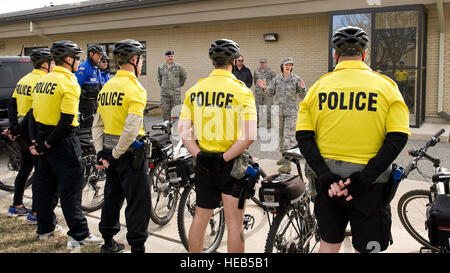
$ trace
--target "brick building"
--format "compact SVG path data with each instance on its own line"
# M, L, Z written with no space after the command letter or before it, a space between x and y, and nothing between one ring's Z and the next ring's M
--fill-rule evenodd
M147 89L149 102L159 102L160 92L156 76L157 67L164 62L164 51L175 50L175 61L183 65L189 76L182 90L183 93L199 79L208 75L212 68L207 52L211 41L220 38L231 38L240 44L245 60L245 65L253 71L258 67L260 57L266 57L269 65L278 75L281 58L288 56L294 58L294 72L302 77L309 87L322 75L333 69L332 51L329 45L329 40L333 31L343 25L349 24L361 26L369 33L371 40L367 62L372 68L393 78L399 67L399 62L403 61L409 76L404 92L411 114L411 127L417 127L425 121L434 122L446 122L450 112L450 43L445 41L450 38L450 1L436 0L270 0L175 0L171 1L153 0L132 0L128 1L95 0L85 2L10 13L0 14L0 55L17 55L23 49L26 54L34 47L50 46L52 42L65 39L73 40L85 50L90 43L101 43L109 52L115 41L130 38L145 42L147 49L145 72L139 79Z

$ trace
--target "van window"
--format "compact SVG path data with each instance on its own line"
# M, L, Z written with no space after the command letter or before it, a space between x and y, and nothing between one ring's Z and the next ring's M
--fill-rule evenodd
M24 76L33 70L33 66L32 66L31 62L19 62L15 63L5 62L0 62L0 88L13 87L15 87L18 81Z

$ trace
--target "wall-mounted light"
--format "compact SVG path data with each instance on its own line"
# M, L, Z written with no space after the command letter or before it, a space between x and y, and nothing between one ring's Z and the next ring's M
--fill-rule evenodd
M276 33L268 33L270 34L265 34L263 35L264 39L264 41L268 41L270 42L279 40L278 39L278 34Z

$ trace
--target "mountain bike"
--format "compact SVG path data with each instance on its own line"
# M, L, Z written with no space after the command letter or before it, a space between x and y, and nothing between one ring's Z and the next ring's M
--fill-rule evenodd
M76 132L79 137L82 151L82 159L84 163L83 188L82 193L82 202L81 207L84 212L92 212L101 208L104 200L104 189L106 181L106 169L96 169L97 159L96 152L92 142L92 137L91 128L81 128Z
M171 131L174 124L179 118L173 116L171 120L167 120L151 126L153 130L161 131L162 132L150 136L150 132L146 132L146 138L152 143L151 153L147 155L148 164L150 171L149 175L151 199L151 211L150 216L153 222L162 226L167 224L172 218L175 212L179 197L179 193L180 189L171 185L167 179L167 161L173 158L174 150L171 138ZM150 111L159 107L158 105L145 109L144 113L148 113Z
M7 191L14 192L15 188L15 179L21 166L21 148L18 142L10 140L7 136L2 134L3 131L9 127L9 120L5 119L0 121L0 189ZM33 178L33 170L26 182L25 187L26 189L32 184Z
M317 222L311 205L314 191L312 183L308 183L305 190L298 201L288 206L283 212L276 214L275 218L270 226L266 241L264 253L307 253L312 252L320 241ZM297 146L293 148L285 151L282 155L285 159L291 161L296 165L300 177L303 181L303 176L301 171L300 160L304 158Z
M428 237L428 232L426 227L427 215L427 208L429 208L438 194L445 194L444 182L446 181L447 185L450 178L450 170L440 166L441 162L439 158L433 157L427 153L428 148L435 146L440 141L439 136L443 134L445 130L441 129L422 147L418 149L409 150L408 153L413 159L404 170L402 180L407 178L411 171L416 170L430 186L430 190L417 189L409 191L400 197L397 209L398 215L402 224L408 233L418 242L426 248L430 249L434 252L438 252L441 250L430 244ZM430 161L433 165L434 170L432 178L427 176L418 168L418 162L424 159Z
M188 234L191 224L195 214L196 204L196 195L194 183L192 181L196 178L194 178L189 182L187 182L179 202L177 216L177 226L180 239L186 250L189 251ZM216 251L222 241L225 230L225 221L223 205L221 202L218 208L215 209L209 221L205 235L203 251L205 253L211 253ZM244 230L248 230L253 227L255 220L252 214L244 214ZM267 176L263 169L259 167L257 177L259 181ZM266 211L262 203L254 195L250 199L256 204ZM252 158L250 157L249 165L256 166ZM180 147L185 150L184 154L189 153L185 147ZM269 214L267 214L270 225L271 221Z

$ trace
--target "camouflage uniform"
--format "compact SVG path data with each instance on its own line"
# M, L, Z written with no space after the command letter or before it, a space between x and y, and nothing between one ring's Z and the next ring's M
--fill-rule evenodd
M255 102L257 110L258 118L258 124L260 119L260 110L259 105L267 105L267 126L269 129L271 122L271 108L270 108L273 103L273 96L267 92L268 91L263 89L257 84L258 80L266 81L266 84L269 84L276 76L275 72L273 72L270 68L266 67L266 69L259 68L254 71L255 96Z
M163 115L163 119L166 120L170 119L172 110L174 106L181 104L181 98L180 87L184 86L187 76L187 75L184 69L180 64L174 63L171 65L164 63L159 66L157 75L158 77L158 82L161 88L161 103Z
M296 145L295 132L298 107L297 93L302 100L307 92L306 88L302 88L300 85L301 78L297 75L291 73L288 78L284 78L283 74L276 76L270 83L266 89L268 93L274 95L274 104L279 106L279 127L280 150L281 152Z

